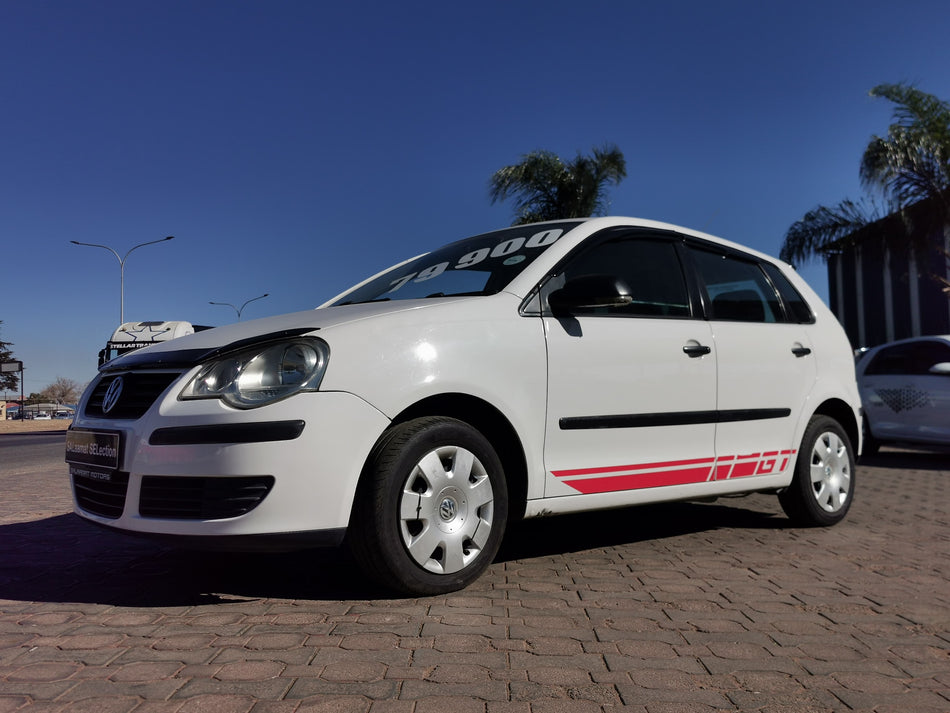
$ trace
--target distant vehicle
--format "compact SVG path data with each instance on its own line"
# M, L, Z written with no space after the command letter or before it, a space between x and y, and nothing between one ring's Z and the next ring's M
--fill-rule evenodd
M244 549L348 544L365 572L393 590L426 595L455 591L473 582L494 559L510 519L760 492L774 493L793 523L830 526L844 518L854 497L854 452L860 448L860 405L851 346L836 319L790 266L721 239L667 224L628 218L596 218L517 226L458 241L380 273L315 310L232 324L132 353L104 365L83 395L65 442L76 512L84 519L116 530L198 546Z
M34 417L35 420L51 420L51 416L47 413L43 412L39 412L41 413L37 413Z
M142 322L127 322L119 326L108 341L105 348L99 352L98 363L100 367L105 363L130 352L153 344L166 341L210 328L206 326L197 326L185 321L146 321Z
M931 445L950 446L950 335L906 339L872 348L858 361L856 368L859 387L863 404L865 436L863 453L867 455L873 454L882 443L903 443L926 446Z

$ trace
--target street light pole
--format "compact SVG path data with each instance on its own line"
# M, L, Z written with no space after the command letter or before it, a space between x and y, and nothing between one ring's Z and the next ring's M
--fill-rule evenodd
M230 303L216 302L212 301L208 304L215 305L228 306L233 308L236 311L239 322L240 321L243 310L249 303L269 296L269 292L262 295L251 299L250 299L243 303L241 307L239 308Z
M84 246L96 247L108 250L119 260L120 269L120 325L124 322L124 268L126 260L131 252L141 247L148 245L171 240L175 236L168 236L162 239L145 242L134 246L127 251L124 257L120 257L118 253L113 248L103 245L97 244L93 244L71 240L70 242L77 245Z

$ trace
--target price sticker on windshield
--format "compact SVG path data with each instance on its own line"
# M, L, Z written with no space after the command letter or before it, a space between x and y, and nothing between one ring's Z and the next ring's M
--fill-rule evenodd
M391 282L387 294L395 292L410 282L421 283L436 278L448 270L465 270L491 259L502 259L505 266L515 265L526 259L524 253L530 250L547 247L556 242L565 231L561 229L548 229L536 233L528 237L518 237L506 239L493 246L483 247L460 256L457 260L440 262L419 271L408 274Z

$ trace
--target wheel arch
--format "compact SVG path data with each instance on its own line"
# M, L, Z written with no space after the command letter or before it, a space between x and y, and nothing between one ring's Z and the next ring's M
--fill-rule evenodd
M861 439L860 427L851 405L840 399L832 398L821 403L815 411L813 415L824 415L832 418L837 421L846 432L856 455L859 451Z
M493 405L477 397L460 393L447 393L426 398L406 408L393 419L389 429L380 436L380 442L384 439L391 428L407 421L422 417L439 416L453 418L466 423L483 434L493 446L504 467L508 487L509 509L509 519L516 520L523 518L527 499L527 462L522 442L510 420Z

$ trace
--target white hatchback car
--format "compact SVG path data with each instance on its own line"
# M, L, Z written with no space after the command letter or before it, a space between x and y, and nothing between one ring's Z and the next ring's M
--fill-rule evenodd
M950 446L950 335L906 339L866 350L857 363L858 381L864 409L864 453L873 455L882 443L902 443L927 446Z
M788 265L720 239L662 223L626 218L594 218L515 227L462 240L393 267L314 310L225 326L149 347L105 364L80 401L66 444L77 514L124 532L170 538L184 544L244 548L348 544L366 573L393 589L420 594L448 592L468 585L491 563L510 519L753 492L774 492L795 523L827 526L844 518L855 490L854 448L861 440L859 401L851 349L839 323Z

